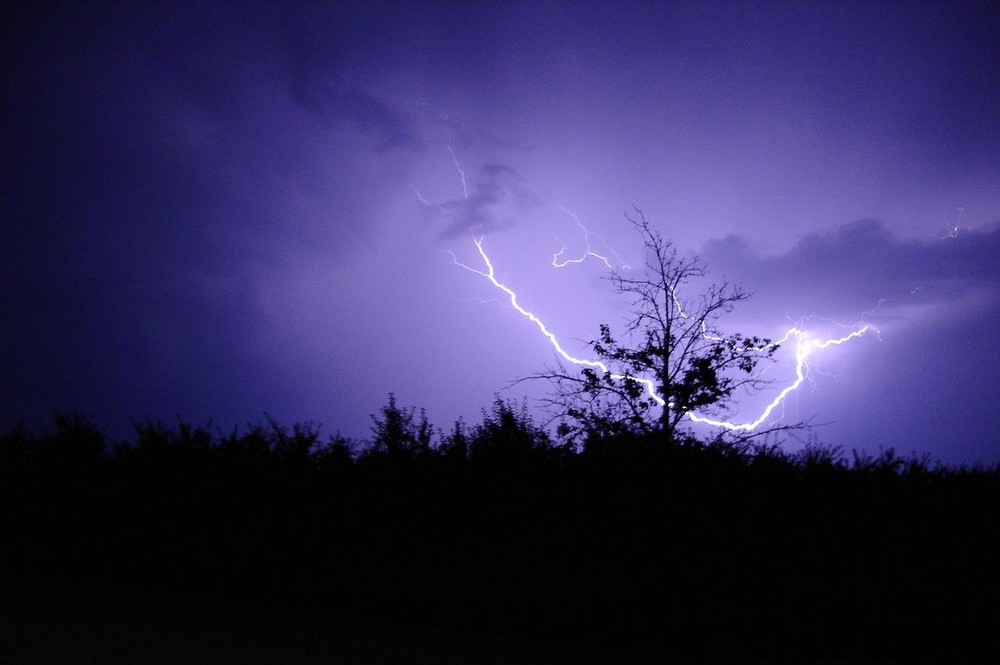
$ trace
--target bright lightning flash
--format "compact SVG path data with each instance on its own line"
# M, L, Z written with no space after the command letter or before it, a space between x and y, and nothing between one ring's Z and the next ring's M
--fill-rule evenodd
M851 339L859 337L866 333L869 329L869 325L865 325L840 338L821 340L810 338L807 332L796 327L789 329L781 339L775 345L786 342L791 338L795 338L795 379L792 383L781 390L754 421L738 424L726 421L715 420L700 416L693 412L689 411L685 414L693 421L734 431L752 431L764 422L771 414L777 406L781 404L787 395L796 390L807 378L809 370L809 358L813 351L831 346L843 344Z
M561 345L554 333L550 331L539 317L522 307L518 302L516 293L497 279L494 267L482 244L482 237L473 241L486 267L486 271L479 270L460 262L453 256L454 263L462 268L489 280L493 286L506 294L512 307L521 315L533 323L548 340L557 353L567 361L576 365L598 369L606 373L610 373L610 367L599 361L576 358L568 353ZM636 377L625 377L624 375L612 374L612 378L619 379L630 378L646 386L647 394L661 406L665 405L665 401L656 393L654 384L652 380Z
M795 380L780 391L755 420L743 423L736 423L704 417L689 410L684 413L691 421L734 431L752 431L765 422L779 405L807 379L809 372L809 359L813 352L833 346L837 346L864 335L871 327L866 324L842 337L822 340L811 338L806 330L796 327L789 329L781 339L768 345L773 346L795 339ZM538 316L522 307L518 301L516 292L497 279L493 264L483 246L483 238L473 241L485 266L485 271L474 268L458 261L456 257L452 256L455 265L486 279L497 289L506 295L511 305L519 314L533 323L561 357L575 365L597 369L619 380L633 380L643 385L648 396L662 407L671 407L656 391L655 385L652 379L611 373L609 367L600 361L574 357L563 348L558 339ZM680 314L686 316L674 297Z

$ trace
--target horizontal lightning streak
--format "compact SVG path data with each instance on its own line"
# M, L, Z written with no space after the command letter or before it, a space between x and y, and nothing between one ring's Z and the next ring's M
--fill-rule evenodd
M570 264L582 264L588 257L592 257L604 263L610 270L614 267L608 262L607 258L588 249L581 257L564 259L563 257L568 247L564 243L560 250L552 256L552 267L557 268L563 268Z
M864 335L870 328L866 325L840 338L821 340L809 338L807 332L797 327L790 328L781 339L759 348L781 344L792 338L796 340L796 353L795 380L783 389L778 394L764 409L758 418L753 421L739 424L700 416L692 411L686 411L684 415L694 422L722 428L732 431L752 431L765 421L790 393L800 387L807 377L809 356L816 350L841 344ZM656 393L654 382L649 379L612 373L607 365L599 361L578 358L570 354L562 347L557 338L537 315L523 308L518 302L516 292L497 279L494 267L483 246L483 238L473 240L486 268L485 272L460 262L452 254L453 262L458 266L487 279L496 288L506 294L512 307L521 315L533 323L561 357L572 364L601 370L615 379L636 381L645 387L647 395L662 407L667 407L666 401ZM679 313L683 318L688 318L672 290L672 296ZM703 332L707 333L702 321Z
M591 235L596 236L606 246L608 245L601 236L592 232L586 227L585 227L576 214L562 206L559 206L560 211L572 218L583 234L586 245L586 249L583 255L578 258L563 258L567 248L563 243L560 250L552 256L552 266L555 268L563 268L570 264L580 264L590 257L594 258L602 262L609 270L613 270L614 267L606 256L593 251L591 243ZM617 260L617 255L612 249L611 251ZM623 268L628 267L623 264Z

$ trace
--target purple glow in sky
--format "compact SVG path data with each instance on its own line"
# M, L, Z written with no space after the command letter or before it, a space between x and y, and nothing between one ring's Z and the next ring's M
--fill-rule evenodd
M735 332L779 338L793 324L838 337L844 325L869 322L880 332L817 354L809 379L774 416L785 421L813 419L818 440L847 448L928 452L948 462L1000 461L1000 20L993 3L74 3L5 13L0 244L0 426L45 424L51 408L87 411L113 432L126 433L132 418L211 420L220 426L256 421L266 412L280 422L322 421L327 431L367 437L370 415L395 392L400 403L426 407L432 422L475 421L498 390L505 398L544 393L545 385L504 387L556 360L551 344L482 278L456 266L479 259L474 239L482 237L499 277L573 354L583 356L600 323L620 324L623 308L596 256L555 269L552 257L583 258L589 250L619 265L642 263L639 241L623 215L635 205L684 253L699 253L714 279L739 283L756 294L722 323ZM768 373L778 387L794 380L794 357L780 354ZM769 396L740 404L751 415Z

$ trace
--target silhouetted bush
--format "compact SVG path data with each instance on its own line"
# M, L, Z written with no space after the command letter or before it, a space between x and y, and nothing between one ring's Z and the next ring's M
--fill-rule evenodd
M32 572L66 583L85 578L164 592L200 593L284 603L401 622L643 650L658 656L681 658L922 658L992 649L991 609L1000 604L1000 468L950 467L913 455L851 453L812 442L793 454L773 445L667 439L654 433L587 438L579 449L562 445L533 423L526 410L497 399L478 424L437 432L422 411L399 406L392 395L373 420L371 441L356 443L337 435L324 439L312 422L285 428L272 420L223 432L206 425L136 422L132 439L112 448L99 428L82 415L56 415L54 430L35 435L18 426L0 437L0 562L7 570Z

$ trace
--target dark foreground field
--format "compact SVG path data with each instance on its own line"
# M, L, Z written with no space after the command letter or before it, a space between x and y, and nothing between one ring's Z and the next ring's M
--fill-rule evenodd
M999 653L994 638L1000 607L999 475L996 469L951 469L891 454L845 458L816 446L792 457L772 448L662 441L653 436L590 441L580 450L556 445L522 416L499 404L480 426L436 435L409 411L383 411L372 441L355 451L343 440L321 441L311 427L260 426L226 434L189 426L140 425L128 445L112 446L85 420L64 417L43 437L16 431L0 439L0 565L0 662L500 663L623 662L988 662Z
M111 589L90 584L58 585L47 579L17 577L0 581L0 636L0 663L7 665L52 663L69 664L141 663L150 665L255 664L308 664L381 665L410 663L510 665L643 664L658 662L647 655L626 650L598 650L492 634L463 632L441 628L413 628L390 622L353 619L340 614L293 607L286 604L230 600L198 594L154 594L138 589Z
M285 605L229 600L189 594L177 595L149 594L137 589L95 588L92 584L56 585L51 580L20 577L0 580L0 621L3 625L0 663L7 665L58 663L67 665L109 663L141 663L150 665L255 664L317 665L321 664L364 665L436 664L443 665L640 665L711 662L711 657L664 660L626 647L611 649L444 629L406 627L395 623L358 620L341 615L298 609ZM822 658L805 660L765 659L756 662L795 662L828 665L873 665L896 661L847 658ZM742 658L734 657L726 662L745 662Z

